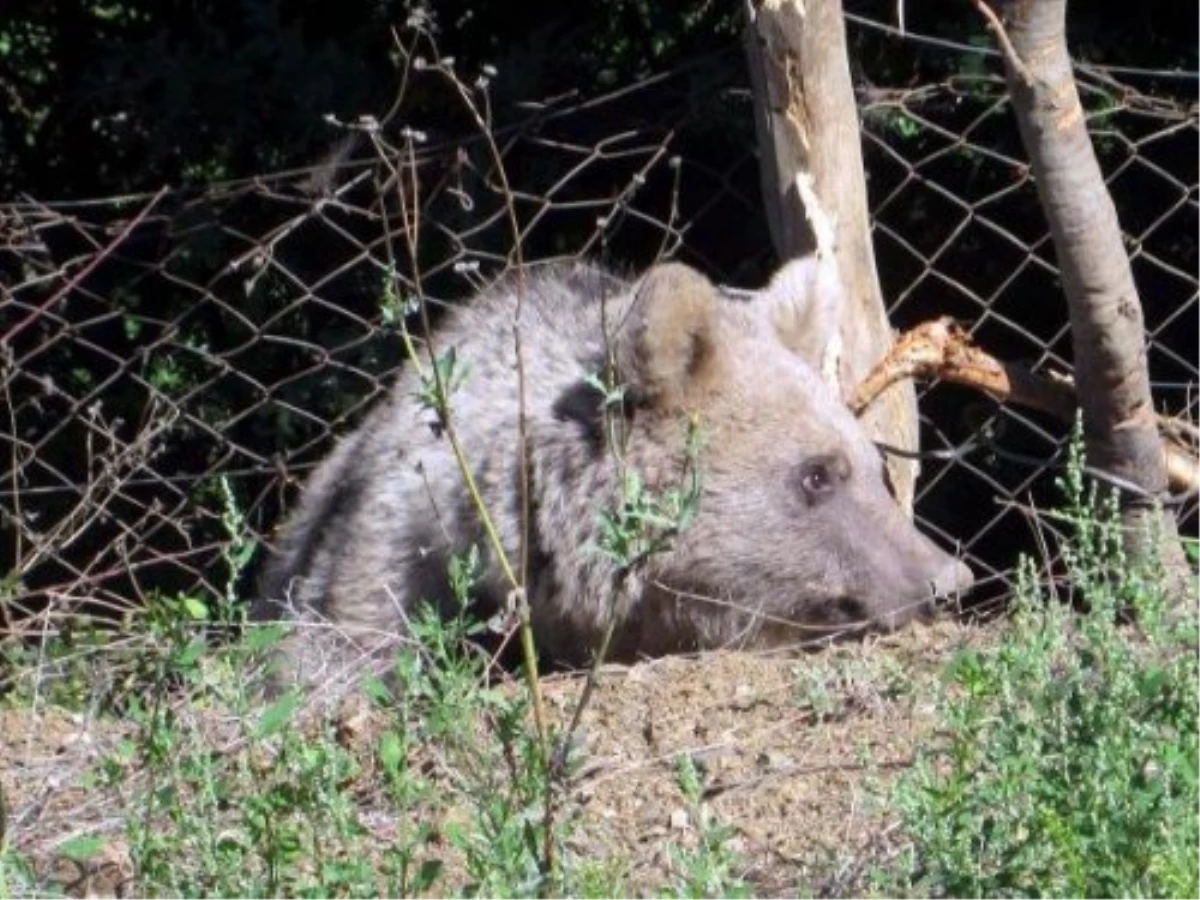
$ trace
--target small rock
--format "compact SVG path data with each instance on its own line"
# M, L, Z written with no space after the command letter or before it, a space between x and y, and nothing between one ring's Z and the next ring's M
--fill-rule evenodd
M731 704L732 708L739 711L744 711L753 707L756 703L758 699L757 693L750 685L742 683L738 685L735 690L735 694Z
M690 829L690 816L686 809L678 808L671 812L669 819L670 829L674 831L684 831Z

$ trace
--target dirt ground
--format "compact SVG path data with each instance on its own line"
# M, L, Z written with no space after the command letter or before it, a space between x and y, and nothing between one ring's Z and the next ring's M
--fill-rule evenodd
M618 861L632 890L653 894L669 875L670 849L695 843L698 812L733 828L732 848L746 867L740 873L759 895L837 895L855 891L866 868L895 854L903 841L887 808L887 789L911 762L916 748L936 738L933 698L940 671L957 648L987 642L1000 627L941 622L892 635L806 654L713 653L699 658L671 658L604 670L581 726L585 761L569 802L580 819L573 850L586 858ZM9 845L34 861L45 879L73 896L119 894L132 873L123 841L123 812L103 790L88 786L87 771L131 730L126 723L51 710L0 709L4 751L0 763ZM547 708L559 723L570 717L584 681L578 676L556 676L545 681ZM677 784L678 755L690 754L701 774L705 792L700 810L690 807ZM84 866L64 858L56 849L80 834L105 837L106 850ZM370 741L370 724L357 730L355 740Z

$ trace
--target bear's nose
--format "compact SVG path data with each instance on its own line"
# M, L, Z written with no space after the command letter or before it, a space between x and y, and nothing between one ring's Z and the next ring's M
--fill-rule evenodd
M947 599L954 599L967 592L974 586L975 576L971 569L961 560L953 560L940 571L932 582L932 589L935 597Z

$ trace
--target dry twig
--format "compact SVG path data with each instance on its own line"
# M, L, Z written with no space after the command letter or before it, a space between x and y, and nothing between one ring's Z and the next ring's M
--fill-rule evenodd
M851 409L858 416L889 386L906 378L925 380L940 379L982 390L1001 402L1013 403L1048 413L1066 422L1074 420L1078 404L1073 381L1066 375L1040 375L1021 365L999 361L973 343L968 332L949 317L922 324L900 336L889 352L858 386L850 400ZM1159 415L1157 419L1171 491L1200 491L1195 429L1171 417Z

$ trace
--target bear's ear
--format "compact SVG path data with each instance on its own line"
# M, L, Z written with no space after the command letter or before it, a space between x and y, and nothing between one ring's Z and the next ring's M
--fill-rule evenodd
M815 254L788 261L774 276L767 287L758 294L758 301L774 325L782 343L820 371L825 364L826 348L838 338L841 312L846 303L845 290L838 271L836 259L830 254L819 256Z
M684 264L673 262L653 266L636 286L634 297L613 341L613 358L619 378L633 389L640 400L657 405L676 406L682 403L690 387L705 374L716 349L719 297L716 289L704 275Z

